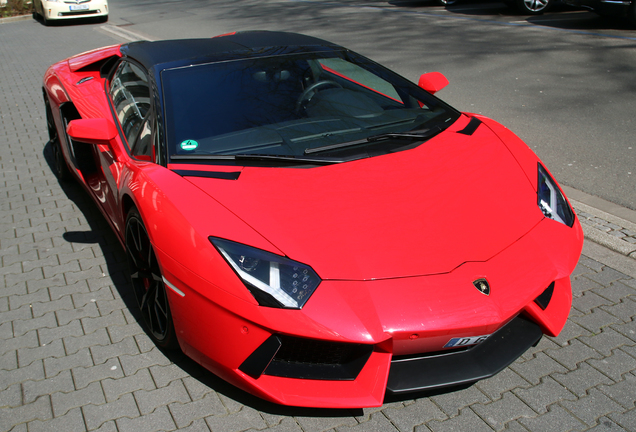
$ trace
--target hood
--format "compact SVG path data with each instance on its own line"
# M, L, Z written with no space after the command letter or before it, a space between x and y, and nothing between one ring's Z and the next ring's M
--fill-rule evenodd
M187 179L217 200L291 258L311 266L323 279L342 280L365 280L417 276L449 272L465 262L487 260L520 238L544 217L536 205L536 193L508 149L490 129L482 124L471 136L447 131L411 150L339 164L313 168L273 168L245 167L237 180L228 180L192 177Z

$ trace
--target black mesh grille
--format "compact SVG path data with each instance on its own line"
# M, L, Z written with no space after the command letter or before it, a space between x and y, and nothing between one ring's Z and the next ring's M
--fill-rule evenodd
M278 350L264 373L268 375L295 378L327 380L354 380L365 365L373 350L373 345L355 344L317 340L279 335L277 337L281 344Z
M324 364L330 364L334 365L347 363L359 355L361 345L299 338L280 336L282 345L273 360L295 363Z

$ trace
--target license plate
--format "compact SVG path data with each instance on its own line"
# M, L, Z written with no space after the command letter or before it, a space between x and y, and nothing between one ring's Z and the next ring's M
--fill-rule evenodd
M482 342L487 339L491 335L482 335L484 336L463 337L453 338L448 342L444 346L444 348L456 347L460 347L474 345L478 344Z
M72 5L68 7L70 7L70 11L84 10L88 10L89 9L89 5Z

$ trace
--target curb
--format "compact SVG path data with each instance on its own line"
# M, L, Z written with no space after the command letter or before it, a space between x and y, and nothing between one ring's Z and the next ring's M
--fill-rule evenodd
M636 259L636 211L625 208L588 194L570 187L562 186L581 223L585 238L629 258Z
M29 15L22 15L10 17L2 18L0 18L0 24L10 23L12 22L30 20L28 19L33 19L33 15L31 14L27 14Z

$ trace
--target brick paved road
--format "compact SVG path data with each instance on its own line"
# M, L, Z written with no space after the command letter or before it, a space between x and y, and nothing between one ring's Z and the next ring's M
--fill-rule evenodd
M0 431L153 431L158 430L211 431L412 431L567 431L571 430L636 431L636 280L583 255L573 277L574 306L566 328L558 338L547 338L499 375L458 392L387 403L381 408L349 411L293 409L267 404L225 384L183 356L167 357L150 342L137 323L124 273L124 254L100 214L77 185L60 185L52 174L40 87L42 74L50 63L81 51L117 42L94 25L46 28L31 20L0 25L0 260Z

